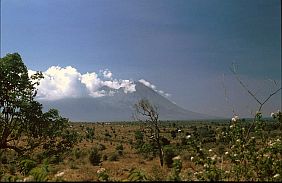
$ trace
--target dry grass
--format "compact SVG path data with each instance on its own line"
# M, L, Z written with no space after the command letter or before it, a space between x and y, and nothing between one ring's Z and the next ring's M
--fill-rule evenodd
M158 157L151 160L144 159L141 155L137 154L135 149L128 143L130 139L134 141L134 132L141 127L137 125L119 124L111 123L111 124L83 123L72 123L73 128L83 134L86 127L95 127L95 139L91 142L84 140L80 143L76 145L74 149L77 148L84 153L83 155L77 159L72 156L71 154L65 158L63 162L57 165L52 165L54 170L56 170L50 177L51 180L54 180L54 175L59 172L65 172L61 178L66 181L97 181L98 179L96 172L102 167L106 169L107 173L109 174L110 180L117 181L122 181L126 180L130 173L130 170L139 169L145 172L147 176L152 177L152 167L154 166L158 168L161 173L162 171L164 176L168 175L170 169L166 167L161 167L159 161ZM89 159L89 152L92 147L102 144L107 148L101 152L102 156L105 155L109 158L107 160L102 160L99 166L94 166L90 163ZM121 144L123 145L123 154L118 156L118 161L110 161L109 157L116 152L116 147ZM106 137L105 134L107 132L113 137ZM80 126L83 125L84 127Z
M142 128L141 124L131 123L117 123L114 122L110 123L71 123L72 129L80 133L83 139L80 143L76 144L72 151L64 158L63 162L56 164L49 164L50 174L49 172L48 180L53 181L58 181L62 180L67 181L98 181L97 172L100 168L105 168L107 173L109 176L109 181L126 181L129 175L131 170L136 169L143 171L151 181L160 180L168 180L172 172L172 169L165 166L161 167L159 161L158 156L152 159L145 159L142 155L137 153L135 148L130 143L135 141L135 131ZM190 133L193 131L193 126L201 127L207 125L202 123L187 123L184 125L177 124L183 132L178 133L176 138L172 139L170 131L177 129L171 125L161 126L161 135L169 139L172 145L176 148L176 144L181 145L181 138L185 137L187 132ZM196 178L188 174L190 173L199 172L201 168L193 163L190 159L191 154L188 149L183 148L180 154L182 161L181 180L189 180ZM102 157L107 155L107 159L103 159L99 165L94 166L90 163L89 156L92 147L96 147L101 144L105 146L105 150L100 150ZM86 130L87 126L95 129L95 137L93 142L85 140ZM111 161L110 158L113 154L117 153L116 147L120 145L124 146L123 147L122 155L118 155L118 159L115 161ZM224 159L222 166L222 170L230 170L230 162L228 162ZM217 151L218 147L215 143L205 144L208 148L213 146L213 150ZM62 176L58 177L54 176L60 172L64 172ZM211 124L214 130L217 126ZM74 154L77 149L80 153Z
M81 143L77 144L75 148L79 148L83 153L82 157L76 159L71 154L65 158L63 162L57 165L52 165L54 170L57 170L50 177L54 176L57 172L65 172L61 178L66 181L97 181L98 179L96 172L102 167L106 169L111 181L123 181L127 179L130 174L130 170L137 169L144 171L146 175L152 179L156 177L161 177L166 179L170 173L171 170L165 166L161 168L158 157L154 158L150 160L146 159L136 152L136 151L129 143L130 139L134 142L134 132L139 129L140 129L140 125L128 124L121 124L117 123L105 124L104 125L95 123L72 123L72 129L78 130L82 135L87 127L95 127L95 138L92 143L85 140L84 139ZM98 144L102 144L107 148L101 152L102 156L105 155L109 158L106 160L102 160L99 166L94 166L90 163L89 159L89 152L91 148L98 145ZM118 156L118 161L110 161L109 157L116 152L116 146L121 144L123 145L123 154ZM183 172L186 170L191 168L191 164L187 161L183 161ZM106 137L105 134L107 132L113 137ZM84 127L80 126L83 125ZM153 170L156 169L157 171Z

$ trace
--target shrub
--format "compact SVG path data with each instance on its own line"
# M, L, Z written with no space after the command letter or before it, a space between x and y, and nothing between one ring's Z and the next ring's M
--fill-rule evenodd
M163 137L161 137L161 142L163 146L171 144L170 143L170 142L167 138Z
M5 155L4 154L1 158L1 163L4 164L8 164L8 157Z
M36 162L33 160L27 159L25 159L21 161L20 164L20 171L23 175L27 175L32 169L36 167Z
M166 166L167 164L167 167L171 168L173 164L173 157L175 157L175 153L172 146L165 146L164 149L164 162Z
M105 145L100 143L100 144L97 145L97 149L100 151L102 151L106 149L106 146Z
M184 137L183 137L180 139L181 143L180 143L182 146L187 145L187 141L189 141Z
M175 181L181 181L180 174L180 173L182 169L182 163L180 157L181 156L176 156L178 157L173 158L173 167L172 174L169 178L170 180Z
M142 170L132 169L130 172L129 177L128 175L128 180L131 181L146 181L148 180L147 176Z
M89 159L90 163L94 166L100 165L99 164L101 161L101 154L100 154L98 149L96 148L92 148L90 152Z
M116 150L123 150L124 148L122 144L118 144L120 145L116 146Z
M81 149L80 151L80 148L76 148L73 150L73 154L75 158L75 159L79 159L82 155L83 154Z
M20 180L18 176L8 175L4 176L3 177L3 182L16 182Z
M105 153L105 155L103 155L102 159L104 160L102 161L106 161L108 158L108 157Z
M160 181L164 180L165 176L165 174L162 169L158 166L157 165L153 165L151 169L151 174L152 174L150 178L150 180L155 181Z
M142 154L145 159L146 157L146 159L151 157L155 157L155 150L154 146L150 143L144 143L141 148L140 148L138 152Z
M138 140L143 141L144 139L144 135L140 130L136 130L138 131L135 131L135 138L138 142Z
M49 162L52 164L58 164L63 161L63 160L62 156L58 154L59 155L54 155L50 157Z
M79 168L75 162L71 161L70 164L70 169L79 169Z
M117 161L118 159L118 154L116 153L115 153L111 154L111 156L109 157L109 161Z
M92 128L86 127L86 136L85 137L87 141L89 141L93 142L93 141L95 137L95 128Z
M173 130L169 133L171 133L171 136L173 139L176 138L176 132L177 131Z
M31 170L29 174L33 176L34 181L40 182L49 180L47 178L48 174L49 170L48 172L48 166L46 165L41 166L43 167L36 167Z
M97 176L100 182L101 181L109 181L109 176L105 168L99 168L101 169L97 170Z
M117 150L118 155L121 155L119 156L123 155L123 151L121 150Z
M124 154L123 153L123 149L124 149L122 144L118 144L120 145L116 146L117 153L120 155Z
M15 162L11 162L8 166L9 172L11 175L15 175L17 170L17 166Z
M104 134L106 139L108 137L111 138L112 137L110 133L109 132L105 132Z

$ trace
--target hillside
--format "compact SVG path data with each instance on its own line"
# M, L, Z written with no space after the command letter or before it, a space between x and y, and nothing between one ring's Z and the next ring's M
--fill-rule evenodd
M160 115L160 120L186 120L203 119L207 119L216 118L216 117L198 113L183 109L166 98L161 95L150 88L139 82L135 82L136 86L135 87L136 91L131 93L124 93L122 89L116 90L111 89L106 87L102 87L104 91L111 91L115 92L113 96L107 96L96 98L86 97L88 98L66 98L58 100L49 101L45 100L40 100L44 107L44 111L50 108L55 108L59 110L63 116L68 117L72 121L85 121L89 122L94 121L128 121L133 120L133 115L134 110L133 105L139 100L143 98L147 99L157 107Z

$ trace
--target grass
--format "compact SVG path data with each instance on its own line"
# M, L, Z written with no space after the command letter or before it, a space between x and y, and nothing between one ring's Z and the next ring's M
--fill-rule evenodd
M142 155L137 153L137 151L130 142L135 142L135 131L141 129L140 123L128 122L96 123L92 123L72 122L71 125L74 130L78 131L81 135L85 137L85 132L87 127L95 129L93 142L90 140L82 139L64 159L62 162L55 164L49 164L49 171L48 180L83 181L98 181L97 172L101 167L105 168L110 181L122 181L127 179L131 171L137 168L146 173L150 180L167 180L172 171L172 169L165 166L161 168L158 157L145 159ZM198 167L190 159L190 153L186 146L181 144L181 139L185 138L187 134L192 134L195 127L199 129L204 127L210 130L215 130L220 127L229 126L229 121L191 121L165 122L161 123L160 134L170 140L171 144L176 151L177 155L180 155L182 159L182 169L180 175L182 180L189 180L189 173L193 172ZM107 159L101 158L101 164L94 166L89 162L89 155L92 147L100 147L101 157L107 156ZM217 151L221 151L224 149L224 145L213 142L208 142L204 145ZM171 138L171 130L181 129L181 133L177 133L176 138ZM272 129L271 133L281 137L281 131ZM223 169L229 165L229 162L224 161L222 165ZM56 177L55 175L61 172L65 172L60 177ZM110 160L113 155L117 156L116 160L112 161ZM123 152L118 154L118 150ZM268 124L272 124L271 120ZM15 174L19 175L19 171ZM124 148L121 150L121 146Z

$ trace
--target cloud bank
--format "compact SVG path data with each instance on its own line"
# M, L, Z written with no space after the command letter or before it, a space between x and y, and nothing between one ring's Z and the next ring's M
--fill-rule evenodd
M41 99L50 100L55 100L65 98L93 97L113 96L117 90L121 89L125 93L131 93L136 91L134 81L130 79L119 79L113 78L113 73L109 69L101 70L98 73L94 72L81 73L77 71L77 69L71 66L63 67L56 66L52 66L43 72L44 79L40 80L40 85L36 87L38 88L37 98ZM168 96L170 95L160 90L156 90L156 86L147 81L141 79L138 81L151 88L164 96ZM32 70L28 70L30 76L36 72Z

